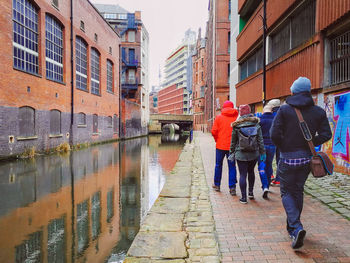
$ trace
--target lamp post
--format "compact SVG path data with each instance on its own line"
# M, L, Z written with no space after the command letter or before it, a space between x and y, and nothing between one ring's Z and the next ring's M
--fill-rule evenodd
M266 4L267 0L263 0L263 19L262 17L263 23L263 106L265 106L266 100L266 33L267 29L266 22Z

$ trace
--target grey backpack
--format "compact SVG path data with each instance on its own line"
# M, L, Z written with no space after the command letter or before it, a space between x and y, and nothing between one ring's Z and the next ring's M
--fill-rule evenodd
M255 125L253 126L243 127L238 130L238 140L239 146L241 151L246 152L256 151L258 148L258 129Z

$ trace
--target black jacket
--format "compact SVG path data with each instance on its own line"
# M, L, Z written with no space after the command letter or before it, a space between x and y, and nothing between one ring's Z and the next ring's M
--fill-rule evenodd
M286 103L288 103L281 106L274 120L270 131L271 139L276 146L280 148L281 157L288 158L299 158L312 156L308 145L301 131L296 113L293 107L299 108L300 109L304 119L308 125L310 131L313 137L313 142L316 147L331 139L332 135L327 117L325 111L320 107L314 105L314 102L309 92L305 92L303 93L298 93L287 98Z

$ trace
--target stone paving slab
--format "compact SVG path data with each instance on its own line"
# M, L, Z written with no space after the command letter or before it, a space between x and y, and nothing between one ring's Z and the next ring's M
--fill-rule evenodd
M172 197L185 198L189 198L190 196L190 186L179 186L181 187L176 186L172 186L169 184L165 186L164 186L159 196L162 197Z
M179 259L187 257L187 253L185 245L185 241L187 237L187 233L183 232L139 232L132 244L128 252L128 255L135 257L160 258L171 259Z
M182 231L182 223L184 218L184 214L169 214L149 213L146 218L142 224L140 231L150 231L169 232L178 232Z
M124 263L185 263L185 260L180 259L172 260L154 260L146 258L141 258L129 257L124 260Z
M187 198L171 198L159 197L154 204L150 211L152 213L158 213L162 214L166 213L171 214L179 214L184 213L188 211L189 203L189 199Z

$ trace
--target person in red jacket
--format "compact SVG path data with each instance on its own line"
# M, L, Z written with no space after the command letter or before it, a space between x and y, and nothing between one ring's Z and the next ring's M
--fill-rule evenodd
M229 174L228 172L230 193L232 195L236 195L236 185L237 181L236 176L236 170L235 161L228 160L229 153L231 140L232 130L231 123L235 121L238 116L238 112L231 101L226 101L223 105L222 109L221 114L216 117L211 132L213 136L216 143L216 159L214 180L213 189L216 191L220 191L220 187L222 175L222 167L223 161L226 155L228 164Z

